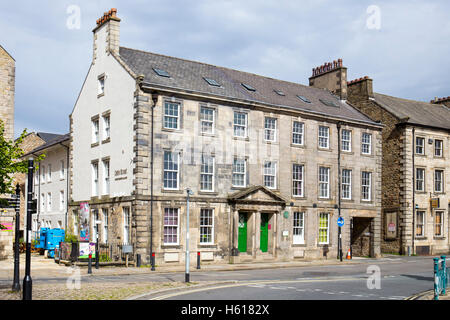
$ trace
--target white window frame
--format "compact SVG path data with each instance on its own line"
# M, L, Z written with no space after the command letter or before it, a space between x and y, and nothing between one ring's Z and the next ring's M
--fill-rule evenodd
M99 119L97 118L91 120L92 132L92 144L100 142L99 141Z
M104 243L108 243L108 237L109 219L109 210L106 208L102 208L103 226L103 241Z
M351 152L352 150L352 131L347 129L342 129L341 134L341 150L347 152ZM347 149L343 147L346 145L349 147ZM345 135L348 134L348 136Z
M61 180L65 178L65 165L64 160L60 160L60 178Z
M47 182L51 182L52 180L52 165L50 164L48 164L47 180Z
M164 151L163 160L163 188L166 190L179 190L180 170L180 155L178 152L166 151L168 150ZM166 179L166 173L169 173L176 174L176 183L176 187L168 187L168 183L166 187L166 180L167 182L171 181L173 183L175 180L173 179ZM171 154L170 161L166 161L166 155L169 155L167 154ZM177 161L173 161L175 156ZM167 168L166 166L167 163Z
M108 159L104 159L103 161L102 159L103 175L103 186L102 190L104 195L110 194L110 160Z
M204 106L200 106L200 132L204 134L214 134L215 132L215 114L216 112L215 108L208 107ZM203 112L205 110L212 111L212 119L208 119L210 115ZM206 128L211 128L210 132L207 130L203 130ZM204 116L207 115L207 117Z
M64 190L60 190L59 194L60 196L60 211L66 210L65 209L65 194Z
M244 112L234 111L233 116L233 136L235 137L246 138L248 133L247 131L248 121L248 113ZM243 135L236 135L236 130L237 128L244 129L243 131ZM243 115L243 118L244 122L243 124L240 120L243 119L239 117ZM235 120L239 120L240 121L238 122ZM241 130L238 131L241 132Z
M365 155L371 155L372 153L372 135L371 133L363 132L361 138L361 153Z
M100 238L98 235L98 224L96 223L98 220L99 215L98 210L99 209L92 209L92 213L93 223L92 222L93 230L93 235L92 241L96 243L97 243L97 239L101 239Z
M444 191L444 170L438 169L436 170L434 170L434 192L437 193L443 193ZM437 179L437 173L440 172L440 180ZM438 190L437 186L439 185L440 187ZM439 184L438 183L439 181Z
M103 140L108 140L106 139L110 138L110 114L105 114L107 115L102 116L103 126Z
M318 227L319 231L318 236L318 244L320 245L324 245L329 244L330 240L330 214L328 213L320 213L318 217ZM322 216L326 216L327 218L327 225L328 226L324 227L320 225L320 221ZM325 230L324 229L326 230L326 237L327 237L326 241L319 241L321 240L320 237L321 230Z
M180 208L166 207L164 208L163 221L163 241L164 245L179 245L180 227ZM171 228L176 230L176 240L175 242L170 242L166 241L166 228ZM175 224L166 224L166 214L168 210L172 210L171 214L176 213L176 219L177 223ZM167 234L167 236L171 235L173 237L175 234L174 232L169 233L171 234Z
M266 161L264 162L263 173L263 185L269 189L276 189L277 187L277 162L273 161ZM273 186L270 186L266 184L266 178L273 178ZM270 163L270 167L266 166Z
M371 195L372 187L371 189L372 179L372 172L368 171L362 171L361 174L361 200L364 201L371 201ZM368 177L368 184L364 182L367 182L367 178L363 177L366 173ZM368 198L365 197L366 193L368 197Z
M163 118L163 129L179 130L180 128L180 122L181 104L178 102L165 101L164 103ZM171 108L172 107L173 107L176 106L176 114L173 111L171 115L171 111L175 110L175 109ZM172 119L175 121L173 122L165 120L167 120ZM171 127L171 126L175 122L175 127Z
M305 242L305 221L304 216L305 218L304 212L294 212L293 215L293 244L304 244Z
M292 136L292 144L302 146L304 145L304 123L299 121L293 121Z
M415 221L416 223L415 236L418 237L423 237L425 236L426 216L425 211L421 210L417 210L416 213L416 217ZM417 234L417 230L420 225L422 229L421 228L422 233L421 234ZM423 216L422 217L422 222L423 223L419 224L419 215Z
M199 243L204 245L209 244L214 244L214 209L212 208L201 208L200 211L200 215L199 232L200 236ZM210 230L210 241L203 241L205 233L204 232L205 229ZM210 224L202 224L202 222L205 222L205 219L209 220ZM208 212L208 215L212 215L209 217L205 217L203 213Z
M425 169L423 168L416 168L416 191L422 192L425 191ZM422 172L422 176L420 177L418 173L420 172L418 171ZM418 187L419 183L421 184L421 188Z
M47 211L50 212L52 211L52 194L53 193L49 192L47 194Z
M42 193L41 196L41 212L45 212L46 206L46 204L45 193Z
M444 211L438 210L436 210L434 214L435 214L434 221L434 236L437 237L443 237L444 235ZM440 216L440 223L438 224L437 221L437 217ZM439 234L437 233L436 233L438 225L440 230Z
M91 162L91 193L94 197L99 195L99 165L98 161L93 161L95 162Z
M202 160L200 172L200 191L207 192L214 192L214 188L215 178L214 180L215 172L215 157L202 154ZM206 188L205 187L205 182L207 186L209 183L208 179L209 180L210 178L211 187L210 189Z
M269 142L276 142L277 128L277 119L272 117L264 117L264 141Z
M416 137L415 146L415 153L419 155L424 155L425 153L425 138L423 137ZM420 141L421 141L421 144L417 143ZM422 151L417 151L420 150ZM419 148L421 149L418 149Z
M130 242L130 230L131 212L130 207L124 207L122 208L123 218L123 231L122 229L123 235L123 243L125 244L129 244Z
M347 200L351 200L352 198L352 170L350 169L342 169L341 182L341 195L342 199ZM346 174L343 173L345 172Z
M42 170L41 172L42 174L41 183L45 183L46 179L46 172L45 165L41 165L43 166L40 166Z
M247 163L246 159L242 158L235 158L233 159L232 170L232 186L235 187L246 187L247 173ZM241 181L241 175L242 177L242 185L234 184L237 180ZM243 171L236 171L237 167L239 169L243 168ZM235 179L238 175L240 179ZM237 164L236 162L242 162L242 166L241 163Z
M439 139L435 139L434 142L434 156L437 157L443 157L443 140ZM438 148L437 142L439 141L440 147ZM439 151L438 155L437 152L437 151Z
M318 133L318 144L319 148L324 149L329 149L330 143L329 145L330 129L328 126L319 126Z
M320 166L319 169L319 196L320 199L329 199L330 197L330 168L328 167L324 167ZM326 191L326 195L323 194L322 191Z
M292 191L293 197L304 197L304 187L305 189L304 182L305 181L304 174L305 170L304 169L304 165L302 164L293 164L292 167ZM300 171L295 169L297 169L300 168ZM301 191L298 193L299 189ZM300 188L298 187L300 184Z
M100 95L104 94L105 84L105 75L103 75L98 77L98 90L97 94Z

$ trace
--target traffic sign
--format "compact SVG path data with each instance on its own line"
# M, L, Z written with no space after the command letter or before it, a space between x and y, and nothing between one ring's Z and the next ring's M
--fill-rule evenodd
M344 219L341 217L340 216L337 220L337 223L339 227L342 227L344 224Z

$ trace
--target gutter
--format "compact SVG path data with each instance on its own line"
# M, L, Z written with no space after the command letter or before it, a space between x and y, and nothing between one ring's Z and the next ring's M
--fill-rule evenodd
M412 131L412 170L412 200L412 211L413 215L412 224L412 254L415 254L415 225L415 216L416 212L415 203L415 129L413 126Z

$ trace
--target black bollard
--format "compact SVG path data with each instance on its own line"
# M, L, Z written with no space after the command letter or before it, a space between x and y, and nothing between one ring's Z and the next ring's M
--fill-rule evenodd
M138 269L141 265L141 256L142 255L138 254L136 256L136 267L138 267Z
M198 252L197 255L197 268L195 269L200 269L200 252Z
M88 274L92 274L92 254L89 254L88 267Z

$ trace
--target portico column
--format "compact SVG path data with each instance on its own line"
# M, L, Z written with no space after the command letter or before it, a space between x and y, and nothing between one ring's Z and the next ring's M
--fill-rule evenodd
M276 250L277 246L278 222L278 214L279 216L280 212L275 212L273 215L273 226L270 227L272 227L273 241L272 254L275 259L276 256L277 251Z
M254 231L255 229L254 237L255 241L253 249L253 258L256 258L256 255L260 248L260 233L261 219L261 215L260 211L258 211L254 213Z
M237 209L233 211L233 222L234 220L233 227L234 229L232 233L233 240L232 245L232 249L236 249L237 251L238 243L239 224L239 212Z

